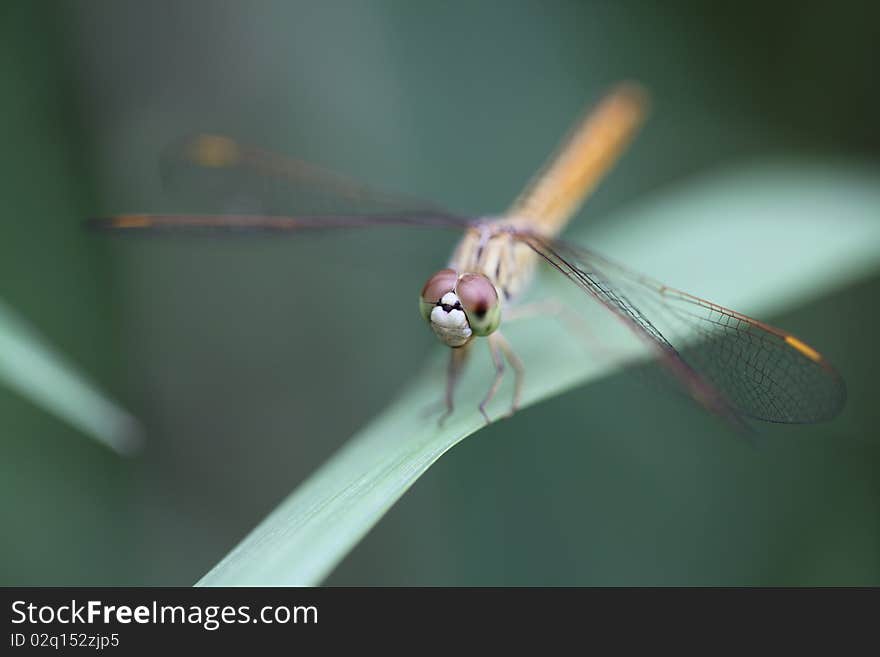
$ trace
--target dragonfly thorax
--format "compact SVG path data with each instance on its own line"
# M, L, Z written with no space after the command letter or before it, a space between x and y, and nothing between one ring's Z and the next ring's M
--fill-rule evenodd
M467 273L459 275L454 269L444 269L430 277L423 288L420 297L420 310L423 317L429 324L439 339L446 345L454 348L464 346L475 336L487 336L496 330L500 324L501 308L499 296L495 287L483 274Z

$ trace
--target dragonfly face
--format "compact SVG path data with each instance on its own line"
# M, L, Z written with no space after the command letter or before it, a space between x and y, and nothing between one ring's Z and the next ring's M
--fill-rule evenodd
M439 339L448 346L455 348L464 346L475 336L483 337L491 334L499 327L501 315L501 304L496 288L488 278L482 274L468 273L460 275L453 269L443 269L431 276L423 287L420 297L420 310L423 317L430 325Z

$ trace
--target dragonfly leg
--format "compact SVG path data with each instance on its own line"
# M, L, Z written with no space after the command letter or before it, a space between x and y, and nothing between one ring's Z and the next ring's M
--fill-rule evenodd
M493 339L497 335L497 331L488 337L488 344L495 368L495 376L492 384L489 390L479 406L479 409L488 425L491 421L485 407L494 397L503 379L504 369L504 360L497 339Z
M463 347L450 349L450 356L448 364L445 397L445 409L438 419L438 425L442 426L446 419L451 416L454 410L454 392L461 375L468 355L470 344Z
M490 344L494 340L498 349L502 352L513 369L515 374L514 385L514 392L512 404L507 416L508 417L512 416L518 409L520 404L525 374L525 369L522 361L516 354L509 343L498 330L489 336Z

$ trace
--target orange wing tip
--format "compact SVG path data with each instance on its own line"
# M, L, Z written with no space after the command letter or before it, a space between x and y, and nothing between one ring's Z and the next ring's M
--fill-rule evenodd
M820 353L805 343L791 335L786 335L784 339L787 344L809 359L818 363L822 361L823 359Z
M240 149L238 144L230 138L218 135L203 134L196 137L187 147L187 157L200 166L212 168L224 168L236 165L240 159Z
M127 229L132 228L144 228L152 225L152 221L148 216L142 215L120 215L122 216L113 217L107 220L101 222L108 227L113 228Z

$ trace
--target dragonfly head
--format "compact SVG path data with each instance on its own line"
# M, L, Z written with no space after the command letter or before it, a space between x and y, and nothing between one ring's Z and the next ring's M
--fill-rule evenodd
M420 312L443 343L453 348L465 346L474 336L488 336L499 327L501 316L501 303L496 289L489 279L482 274L472 273L459 274L451 269L443 269L431 276L423 287L420 297Z

